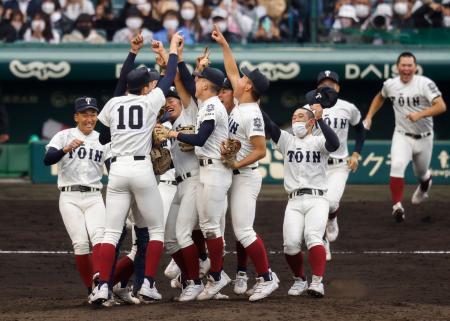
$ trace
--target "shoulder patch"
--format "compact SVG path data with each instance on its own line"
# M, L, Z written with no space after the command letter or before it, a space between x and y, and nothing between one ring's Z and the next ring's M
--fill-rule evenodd
M214 105L212 104L208 104L206 108L207 113L208 112L212 112L214 109Z
M260 117L255 117L253 121L253 126L256 128L261 129L262 127L262 121Z

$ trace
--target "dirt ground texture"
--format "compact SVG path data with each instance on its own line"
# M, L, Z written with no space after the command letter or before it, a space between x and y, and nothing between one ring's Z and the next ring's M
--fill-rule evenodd
M282 221L287 200L281 186L264 187L257 205L255 229L263 238L268 249L270 264L281 280L280 287L273 295L261 302L249 303L246 297L235 296L230 285L223 292L231 297L226 301L218 301L179 303L171 301L179 292L171 288L161 272L170 259L164 254L156 282L163 299L160 303L136 306L120 306L107 309L96 309L86 304L86 292L76 271L73 254L28 254L10 253L6 251L71 251L72 247L58 211L58 192L54 186L35 186L28 184L0 184L0 278L2 287L0 293L0 320L193 320L300 320L412 320L450 320L450 193L450 188L443 186L433 186L430 200L418 206L412 206L409 200L414 187L409 186L405 193L406 223L396 224L391 216L388 186L349 186L344 197L339 218L340 236L332 246L333 260L327 264L325 279L326 296L322 299L313 299L307 296L288 297L287 291L292 284L292 277L282 253ZM233 252L225 256L225 271L234 278L236 260ZM231 227L228 223L226 232L227 250L234 251L234 240ZM129 242L125 242L123 250L129 249ZM251 264L249 268L252 277L254 269Z

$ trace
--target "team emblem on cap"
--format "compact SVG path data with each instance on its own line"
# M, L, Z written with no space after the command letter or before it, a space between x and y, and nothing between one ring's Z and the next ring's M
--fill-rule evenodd
M88 97L86 98L85 99L88 105L89 104L91 103L91 98Z
M327 70L325 72L326 77L329 77L331 73L331 71Z

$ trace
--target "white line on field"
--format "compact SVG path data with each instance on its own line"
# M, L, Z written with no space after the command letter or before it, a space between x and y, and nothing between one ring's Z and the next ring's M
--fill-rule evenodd
M429 250L424 250L422 251L334 251L331 253L339 255L353 255L357 254L372 255L446 255L450 254L450 250L441 250L437 251ZM0 250L0 254L45 254L62 255L73 254L73 251L43 251L21 250ZM281 251L267 251L271 255L280 255L284 253ZM229 254L236 254L235 250L226 253ZM123 253L128 253L127 251L123 251Z

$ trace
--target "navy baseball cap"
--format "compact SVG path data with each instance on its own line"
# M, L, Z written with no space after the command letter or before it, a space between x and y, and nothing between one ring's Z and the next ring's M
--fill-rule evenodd
M319 84L322 80L327 79L329 79L333 81L338 84L339 84L339 77L337 73L333 71L327 70L323 71L321 71L318 75L317 80L317 84Z
M228 78L225 78L225 79L222 85L222 89L234 90L233 89L233 88L231 84L231 83Z
M193 75L201 78L205 78L207 80L211 82L220 88L221 88L224 82L225 76L223 72L219 69L210 67L206 67L202 72L194 72Z
M172 97L178 99L180 99L179 95L175 87L173 86L171 86L167 94L166 93L166 98Z
M329 108L333 107L336 103L338 99L338 93L333 89L329 87L323 87L313 90L309 91L306 95L306 100L309 105L312 105L317 103L321 105L323 109L324 108Z
M252 71L251 71L246 67L242 67L244 68L241 68L242 73L250 79L252 83L255 90L260 94L261 94L268 90L270 83L267 77L257 68Z
M84 111L88 109L93 109L99 112L99 110L97 106L97 102L95 98L83 96L84 97L80 97L75 100L75 113Z
M150 82L159 79L159 74L156 70L152 70L146 67L140 67L130 71L127 75L127 84L128 90L139 90Z

